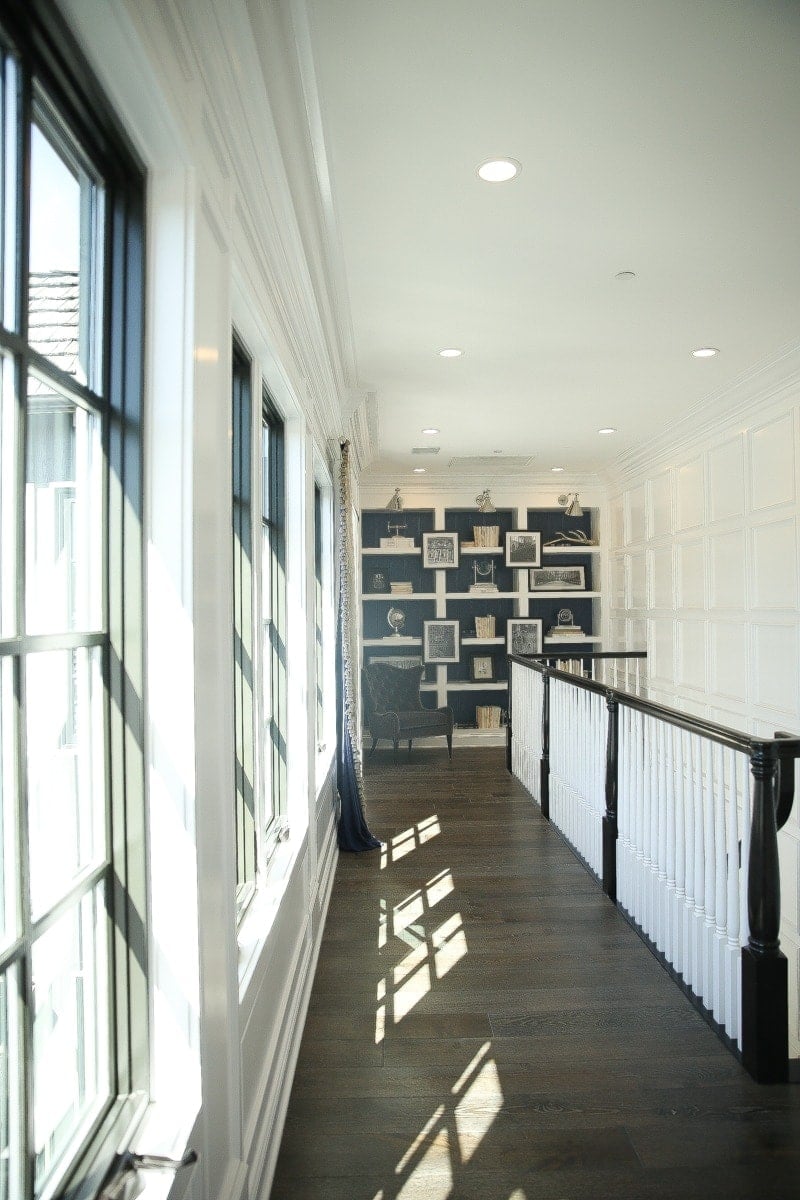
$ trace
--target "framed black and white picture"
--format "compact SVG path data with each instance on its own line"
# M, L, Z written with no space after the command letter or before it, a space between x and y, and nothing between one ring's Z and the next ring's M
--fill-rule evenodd
M542 653L542 620L537 618L510 618L507 622L507 653L518 655L530 655Z
M550 566L530 569L530 587L532 591L576 591L585 590L585 570L583 566Z
M494 682L494 665L492 655L473 654L470 660L470 679L474 682Z
M524 568L540 567L541 562L541 536L540 532L517 530L510 530L505 535L505 565L509 567Z
M459 566L459 541L457 532L437 531L422 533L422 568L446 569L455 568Z
M426 663L455 663L459 661L460 639L458 620L443 619L423 621L423 658Z

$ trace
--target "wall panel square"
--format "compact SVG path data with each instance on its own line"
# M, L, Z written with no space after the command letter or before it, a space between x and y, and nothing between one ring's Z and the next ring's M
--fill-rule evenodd
M645 486L641 485L626 492L627 500L627 544L636 545L644 541L645 535L645 514L646 510L645 497Z
M711 449L708 454L710 519L714 521L723 520L742 515L745 510L745 490L744 445L743 435L739 436Z
M746 606L746 586L748 561L746 538L743 530L736 530L729 533L710 535L708 543L710 564L710 590L709 607L714 608L738 609L744 610Z
M703 524L705 512L704 495L704 473L702 457L698 457L682 465L676 472L677 530L686 530L698 527Z
M752 549L752 602L756 608L796 608L798 597L797 574L797 526L794 518L754 526L751 531Z
M667 535L672 532L672 479L671 472L667 471L656 476L650 481L649 492L648 533L651 538Z
M705 551L704 542L699 539L678 544L678 607L700 609L705 608Z
M677 620L677 684L704 691L706 687L706 624L704 620Z
M794 420L793 413L789 413L750 432L752 505L754 509L758 510L793 501L795 497L795 473Z
M792 723L791 729L796 729L800 720L798 713L798 681L800 677L798 670L798 655L800 648L798 641L798 628L796 622L788 622L772 624L754 622L752 626L753 643L754 697L757 704L774 709L787 716Z
M745 629L740 622L711 622L709 627L710 641L710 665L711 673L710 686L713 693L744 703L746 697L747 677L747 642Z
M672 548L668 546L663 548L655 549L648 552L650 565L650 607L672 609L674 605L674 598L673 559Z

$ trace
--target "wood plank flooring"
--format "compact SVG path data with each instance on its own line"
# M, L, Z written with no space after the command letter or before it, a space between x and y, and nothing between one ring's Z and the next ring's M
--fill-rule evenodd
M386 849L340 860L270 1200L710 1200L797 1200L800 1195L800 1087L763 1087L753 1083L561 841L504 766L503 751L459 749L450 763L444 750L402 751L396 767L389 752L377 751L366 767L368 821Z

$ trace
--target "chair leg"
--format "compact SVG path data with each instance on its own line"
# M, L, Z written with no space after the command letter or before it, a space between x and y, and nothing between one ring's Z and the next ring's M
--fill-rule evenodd
M409 753L410 753L412 746L412 740L410 737L408 740L408 749Z
M394 761L397 762L397 756L399 743L399 739L393 739L394 755Z
M449 756L450 760L452 760L452 733L448 733L446 736L447 743Z

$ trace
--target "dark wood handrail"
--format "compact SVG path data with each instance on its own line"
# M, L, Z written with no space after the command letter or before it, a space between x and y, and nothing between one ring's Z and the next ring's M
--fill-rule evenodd
M779 746L782 759L800 758L800 738L792 737L769 738L753 736L668 707L616 687L547 666L545 661L557 656L545 654L534 656L508 655L509 660L519 665L603 696L614 696L620 704L735 750L751 755L760 747ZM646 658L646 652L602 652L595 655L573 655L574 658L602 657L607 658Z

